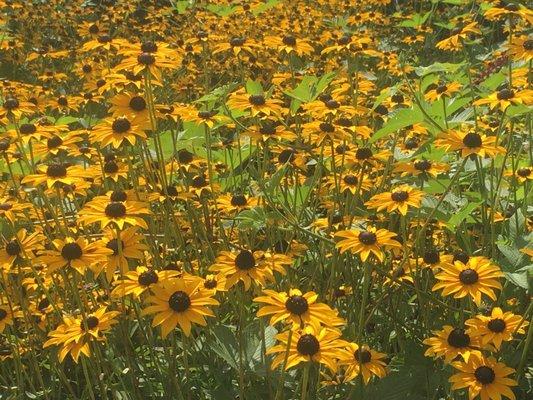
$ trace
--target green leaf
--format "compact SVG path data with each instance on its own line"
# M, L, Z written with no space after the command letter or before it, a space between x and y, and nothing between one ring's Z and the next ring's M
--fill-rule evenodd
M183 14L191 5L190 1L188 0L179 0L175 2L175 8L179 14Z
M470 202L460 211L453 214L451 218L447 222L448 228L453 232L457 226L462 223L464 219L468 216L477 208L478 208L481 202Z
M326 74L319 78L315 76L304 76L302 80L298 86L294 89L290 91L284 92L289 96L299 101L304 103L312 101L316 99L325 89L331 82L334 78L336 74L335 72L331 72Z
M458 64L450 63L442 63L438 62L431 65L425 67L421 66L415 68L415 73L421 77L431 73L443 73L441 72L449 73L453 73L457 71L463 67L465 63L456 63Z
M370 138L369 142L372 143L389 135L390 133L395 132L407 126L424 121L424 117L422 113L419 109L402 109L396 114L379 130Z
M396 26L405 27L416 27L424 24L425 22L431 14L431 11L429 11L423 15L419 14L414 14L410 19L403 21L399 24Z
M212 331L216 341L210 343L210 350L214 351L218 355L234 369L239 370L238 361L238 347L234 333L230 327L225 325L219 325L212 328Z
M246 83L246 92L251 95L256 95L265 93L264 92L263 87L259 81L254 81L249 79Z
M531 266L527 266L525 270L521 272L514 272L516 273L508 272L505 273L505 278L512 283L517 286L524 289L529 289L529 281L533 274L533 265L529 265Z

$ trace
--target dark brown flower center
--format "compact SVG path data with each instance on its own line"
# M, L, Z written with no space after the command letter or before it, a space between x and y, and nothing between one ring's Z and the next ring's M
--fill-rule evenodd
M404 101L404 96L401 94L396 94L392 96L391 95L391 99L394 103L399 104L403 103Z
M441 94L447 91L447 89L448 89L446 85L440 85L435 89L438 94Z
M296 44L296 40L294 36L288 35L286 36L284 36L282 40L285 45L290 46L295 46Z
M278 162L282 164L284 164L288 162L292 162L295 159L296 155L296 150L286 149L279 154L278 158Z
M149 286L149 285L157 283L159 279L157 274L155 271L149 270L144 272L143 272L139 275L138 279L138 283L142 286Z
M110 197L111 201L116 202L123 202L127 200L127 196L126 192L119 190L112 192Z
M364 231L359 233L358 238L361 243L365 245L372 245L376 243L377 241L377 237L375 233L366 231Z
M465 135L463 139L463 143L466 147L471 148L477 148L482 146L482 140L480 135L474 132L470 132Z
M6 110L11 111L19 107L19 102L16 98L12 97L8 97L4 102L3 106Z
M183 291L175 291L170 297L168 301L169 307L173 310L177 312L183 312L187 310L191 305L191 300L188 294Z
M192 186L196 188L201 188L207 186L208 183L207 182L206 177L202 175L198 175L198 176L193 177L192 182Z
M456 328L451 331L448 336L447 341L450 346L457 348L462 348L466 347L470 345L470 335L466 334L464 329L460 328Z
M51 138L47 139L47 145L48 149L53 149L58 147L62 145L63 144L63 140L58 136L54 136Z
M35 125L33 124L27 123L23 123L25 124L20 125L20 133L25 135L27 134L31 134L35 133L37 129Z
M129 103L129 107L135 111L140 112L146 109L147 104L145 100L142 96L135 96L130 99Z
M257 94L249 96L249 101L252 105L256 106L260 106L265 105L265 101L266 103L264 96L259 94Z
M7 311L3 310L5 309L0 308L0 321L1 321L7 317Z
M335 127L331 124L327 123L320 123L319 128L322 132L327 133L332 133L335 131Z
M307 311L308 311L309 307L307 300L302 296L297 295L293 295L288 298L285 303L285 306L288 311L299 316L303 314Z
M414 162L414 168L419 171L427 171L431 169L432 165L432 164L430 161L426 160L418 160Z
M245 251L242 251L236 256L235 261L235 266L240 270L245 270L243 271L249 270L255 267L256 265L256 261L254 256L253 253L247 250L243 250Z
M478 274L475 270L469 268L460 272L459 276L459 280L464 284L467 285L471 285L477 283L479 279L479 275Z
M61 251L61 256L65 259L69 261L81 258L83 254L83 252L79 244L75 243L66 243L63 247Z
M119 167L117 163L116 162L112 160L105 163L104 168L104 172L108 174L113 174L118 172L119 171Z
M477 381L484 385L486 385L490 384L494 381L496 377L495 373L493 369L487 366L480 366L475 370L474 375Z
M351 36L349 35L345 35L340 38L339 37L338 42L337 40L338 45L346 45L350 43L351 41Z
M231 205L236 206L244 206L247 204L247 200L245 196L243 195L233 195L231 199Z
M158 48L157 44L155 42L151 41L148 41L141 44L141 50L142 52L151 53L157 52Z
M358 179L356 176L352 175L346 175L343 179L344 182L348 185L357 185L358 181Z
M9 211L11 208L12 210L13 204L7 203L0 203L0 211Z
M493 319L489 321L487 327L488 325L489 330L490 330L495 333L500 333L504 331L506 327L506 323L503 319L497 318L498 319Z
M92 315L88 315L84 322L82 320L81 327L83 329L85 329L85 325L89 331L97 327L99 323L99 319L96 317Z
M320 349L320 343L314 335L308 334L303 334L299 339L297 343L297 351L301 354L307 356L312 356L316 354Z
M244 38L235 37L230 40L230 45L233 47L239 47L243 46L245 42L245 38Z
M131 128L131 124L129 120L125 117L119 117L114 120L112 124L112 128L114 133L122 134L126 132Z
M404 191L396 191L391 193L391 197L392 201L397 202L402 202L406 201L409 197L409 196L408 192Z
M498 101L499 100L508 100L513 98L514 97L514 93L512 90L508 89L501 89L497 94Z
M113 255L115 256L119 254L119 242L116 238L112 238L106 245L106 248L110 249L113 251ZM124 250L124 243L121 239L120 244L120 249Z
M193 161L193 154L190 152L184 149L180 149L177 154L178 160L181 164L188 164Z
M105 211L106 216L110 217L111 218L120 218L125 216L126 214L126 206L121 202L111 202L106 206Z
M527 168L521 168L517 170L517 175L521 176L522 177L526 177L530 175L531 173L531 169Z
M155 61L155 57L153 54L146 52L142 52L142 53L138 55L137 60L140 64L148 66L154 64L156 60Z
M213 279L206 279L204 282L204 287L207 289L212 289L216 288L217 284L217 283L216 279L212 278Z
M49 166L48 165L46 172L46 173L48 177L57 178L61 178L66 176L67 174L67 170L64 164L53 164Z
M470 257L469 256L467 253L461 251L457 251L459 252L454 253L453 261L459 261L466 265L468 262Z
M7 254L11 256L15 256L19 255L22 249L21 249L20 245L17 241L13 240L6 244L6 250Z
M42 298L44 299L40 300L37 306L38 310L43 311L50 305L50 301L46 298Z
M112 38L108 35L107 34L103 34L103 35L98 36L97 41L102 44L105 44L111 42Z
M440 260L440 256L438 251L431 251L431 250L425 252L423 258L424 262L430 264L435 264L439 262Z
M524 41L523 46L525 50L529 51L533 50L533 39L529 39L529 40Z
M356 152L356 158L359 160L363 160L370 159L373 155L373 153L371 149L369 148L358 148Z
M359 363L364 364L370 362L372 358L371 353L370 351L363 349L359 349L354 352L354 357Z

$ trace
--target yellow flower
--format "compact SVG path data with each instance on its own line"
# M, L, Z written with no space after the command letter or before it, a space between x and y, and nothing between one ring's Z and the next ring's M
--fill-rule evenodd
M347 350L346 357L340 360L340 363L346 366L345 377L345 381L350 381L356 378L361 372L362 374L364 383L368 384L373 375L382 378L387 374L385 360L386 354L375 351L365 346L360 346L355 343L349 343L347 346Z
M503 341L511 341L514 334L525 334L524 328L528 326L529 322L519 315L516 315L510 312L503 312L500 307L493 308L490 316L479 315L474 318L469 319L464 323L471 328L473 336L479 336L482 345L493 344L498 351Z
M286 358L285 371L303 362L315 362L324 365L335 373L338 367L337 360L343 356L345 351L343 348L347 342L340 339L341 334L338 330L327 328L316 329L311 326L306 326L304 329L289 330L275 336L280 343L267 350L267 354L275 354L270 368L275 369L279 366L284 364Z
M370 200L365 203L369 208L375 208L378 212L386 209L387 213L390 213L396 210L405 216L407 213L409 205L414 208L419 208L424 193L407 185L402 185L397 187L390 192L384 192L373 196Z
M349 250L353 253L359 254L363 262L367 260L370 254L373 254L379 261L383 262L385 256L384 249L399 247L402 245L397 241L393 239L396 235L396 234L385 229L368 228L367 230L347 230L336 232L335 237L343 238L336 244L336 248L340 249L341 254Z
M452 384L452 389L456 390L468 388L469 400L473 400L479 396L481 400L499 400L503 397L513 400L515 400L515 396L510 387L519 384L508 376L515 372L515 370L506 366L505 364L498 362L492 357L474 356L465 362L456 362L452 363L453 367L459 371L448 379Z
M165 338L178 324L186 336L190 336L191 328L193 323L203 326L207 324L205 316L214 316L213 312L206 306L219 305L218 301L212 298L213 292L203 288L203 279L195 276L195 279L188 280L181 278L171 278L156 285L153 289L154 295L147 299L153 304L144 309L142 315L155 314L153 321L152 326L161 326L162 337Z
M470 296L478 306L481 304L481 295L484 294L496 302L496 297L494 289L501 289L501 285L498 280L503 274L499 267L493 264L487 259L483 257L470 257L466 265L460 261L456 261L452 264L442 264L442 271L435 276L439 282L433 286L432 291L443 290L441 295L446 296L453 294L454 298L461 298Z
M449 325L445 325L442 330L434 332L435 336L424 340L423 343L429 346L424 355L429 357L433 357L437 358L444 357L444 363L451 363L457 356L461 356L465 361L469 360L471 356L475 355L479 356L481 354L479 350L479 340L471 335L470 332L462 328L455 328Z
M271 326L281 321L299 326L310 325L319 328L321 324L326 326L333 327L344 325L344 320L337 316L337 312L325 304L316 302L318 295L313 292L302 293L299 289L291 289L287 292L278 292L271 290L263 290L263 296L255 297L254 302L266 304L257 311L257 316L260 317L272 315L270 322Z

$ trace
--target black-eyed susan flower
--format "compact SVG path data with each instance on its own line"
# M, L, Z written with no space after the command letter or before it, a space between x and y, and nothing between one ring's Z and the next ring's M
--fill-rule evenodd
M468 388L468 394L469 400L473 400L479 397L482 400L498 400L503 397L512 400L517 399L511 388L519 383L508 377L516 371L492 357L474 356L465 362L456 362L452 363L453 367L459 371L448 379L452 384L452 389L456 390Z
M77 182L84 179L87 175L83 167L76 165L69 165L61 163L52 163L49 165L42 165L37 168L37 174L28 174L21 180L22 184L26 184L34 186L38 186L42 184L46 184L47 188L56 188L62 185L76 185Z
M491 109L500 108L501 111L505 111L508 107L512 105L516 105L520 104L529 105L533 104L533 90L525 90L519 91L515 89L504 88L500 90L489 95L488 97L480 99L474 102L475 105L489 105Z
M127 200L128 196L125 192L114 192L111 196L111 200L106 196L100 196L87 203L83 209L79 213L79 222L85 224L100 224L102 229L110 225L116 226L122 230L125 226L137 226L148 230L148 226L143 217L151 213L144 202L132 200Z
M62 323L54 330L47 335L51 338L44 343L43 347L46 348L52 346L61 346L58 356L59 361L62 362L69 353L77 364L80 355L83 354L88 357L91 355L90 342L100 342L105 341L105 335L117 321L115 318L120 314L116 311L106 311L107 307L104 306L89 314L84 317L77 317L65 316Z
M123 273L122 277L114 281L114 287L111 293L112 297L122 297L131 294L135 297L139 297L139 296L161 280L162 281L168 280L169 278L178 276L181 272L173 270L165 270L159 271L143 266L138 266L135 270Z
M377 211L385 210L389 213L397 210L402 215L406 215L409 207L415 208L419 208L424 194L423 192L408 185L400 185L392 190L391 192L384 192L373 196L370 200L365 203L366 207L377 209Z
M525 328L530 324L522 316L513 314L512 312L504 312L500 307L494 307L489 316L479 315L474 318L469 319L464 323L471 328L472 335L480 337L481 345L492 344L498 351L503 341L512 341L514 334L525 334Z
M464 26L459 26L453 29L450 33L449 37L438 42L436 45L437 49L452 51L458 51L462 49L464 44L465 40L475 35L480 35L481 31L478 27L478 23L474 21L469 23Z
M344 373L346 381L351 381L361 374L362 374L364 383L368 384L373 376L381 378L385 377L387 373L385 360L386 354L378 352L366 346L360 346L355 343L348 343L346 350L346 357L341 359L340 362L346 369Z
M110 110L115 118L125 116L132 119L130 121L133 126L148 126L149 120L150 119L148 105L144 95L141 93L137 94L135 93L123 92L118 94L111 99L111 106Z
M0 304L0 333L4 332L6 327L13 324L15 318L19 318L23 316L23 314L18 308L14 307L7 302L8 301L2 298L4 304Z
M481 303L482 293L495 301L496 299L495 289L501 289L501 285L499 281L503 274L500 268L484 257L470 257L466 265L460 261L441 266L442 271L434 276L439 282L434 285L432 291L443 290L441 295L445 296L452 295L456 298L463 298L469 295L479 307Z
M324 328L316 329L311 326L307 326L302 329L296 329L291 332L285 331L275 336L280 343L267 350L267 354L276 354L271 365L271 369L276 369L279 365L284 365L285 371L301 363L312 362L324 365L333 372L337 371L338 365L337 360L343 356L345 343L341 338L341 334L337 329Z
M70 267L76 270L83 275L88 268L97 270L99 268L98 264L105 262L107 256L113 254L112 250L104 246L101 240L89 243L84 237L74 238L68 237L64 239L55 239L52 244L54 248L50 250L43 250L38 260L47 266L47 273L50 274L61 268Z
M144 251L149 248L143 243L144 239L142 235L138 233L138 227L130 227L120 231L120 238L117 238L116 231L109 229L105 232L105 236L102 243L107 248L112 250L112 254L109 254L105 263L99 265L105 268L107 280L111 281L114 274L117 270L121 271L123 273L127 270L128 264L128 260L141 260L144 256ZM92 269L96 272L100 272L96 269Z
M161 334L164 339L178 324L186 336L190 336L192 324L195 324L203 326L207 325L206 316L215 316L208 306L215 306L220 303L211 297L214 292L203 288L203 280L197 276L197 279L186 280L182 278L171 278L161 282L152 288L153 296L149 297L148 301L153 304L143 309L143 315L155 314L152 325L155 326L161 326Z
M303 56L313 54L314 50L313 46L309 42L304 39L298 38L292 35L287 35L283 36L269 36L265 38L264 43L267 46L273 48L279 52L289 54L294 53L299 56Z
M342 239L335 246L340 250L341 254L349 250L351 252L360 255L362 262L366 261L371 254L375 256L379 261L383 262L385 255L384 250L401 247L400 243L394 239L398 235L385 229L368 228L365 230L346 230L335 233L335 237Z
M110 145L114 148L117 148L121 146L126 142L134 146L138 140L145 140L147 137L142 127L133 123L134 117L128 117L123 115L115 118L106 119L103 123L98 125L93 129L91 134L94 140L98 142L103 147Z
M477 154L482 157L488 157L492 158L499 154L505 153L505 149L497 144L496 136L488 136L482 133L478 133L473 130L461 131L463 130L449 130L442 133L435 142L435 146L443 148L447 151L460 151L462 157L466 157Z
M231 94L227 102L228 107L233 110L248 111L252 117L262 114L268 116L273 114L276 115L280 114L282 110L281 101L271 97L267 97L266 93L248 94L242 89L241 89Z
M448 164L436 162L422 158L406 162L397 163L394 168L394 172L400 173L401 176L413 175L414 176L426 175L434 178L443 173L449 170Z
M287 292L278 292L271 290L264 290L263 295L255 298L254 301L263 305L257 312L257 317L267 316L271 315L270 324L274 325L279 322L291 323L297 326L311 325L315 327L322 325L332 327L336 327L344 324L343 319L337 316L337 312L332 309L326 304L317 302L318 296L315 292L302 293L299 289L291 289Z
M451 82L449 83L445 83L435 84L431 89L426 92L424 96L427 100L432 102L437 100L441 100L443 98L452 96L460 90L462 86L459 82Z
M264 287L268 281L273 281L274 277L272 267L265 263L262 258L263 253L258 251L254 252L247 250L242 250L238 252L223 251L216 259L214 264L209 268L209 270L222 275L226 278L226 282L227 288L231 288L240 281L242 281L246 290L250 288L252 282Z
M426 339L422 342L430 347L425 352L425 356L437 358L444 358L444 363L449 363L456 359L456 357L461 356L466 362L473 356L480 356L481 353L479 349L480 345L478 339L470 334L470 331L463 328L455 328L449 325L445 325L442 330L433 332L435 336Z
M39 232L28 233L26 229L20 229L13 238L5 243L0 249L0 270L9 271L16 262L24 260L29 261L36 257L36 252L43 249L43 235Z

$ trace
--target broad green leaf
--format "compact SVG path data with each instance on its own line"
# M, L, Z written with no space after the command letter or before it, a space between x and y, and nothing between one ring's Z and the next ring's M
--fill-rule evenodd
M402 109L395 115L391 119L387 121L383 127L379 130L370 138L369 142L373 143L387 136L391 133L413 124L422 122L424 121L424 117L422 113L419 109Z

